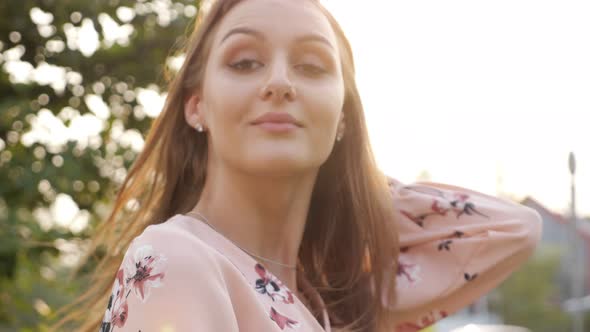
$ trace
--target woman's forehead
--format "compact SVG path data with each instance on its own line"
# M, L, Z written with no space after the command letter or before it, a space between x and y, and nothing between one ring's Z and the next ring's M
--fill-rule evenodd
M215 37L215 45L220 45L225 39L229 39L232 32L240 32L249 31L259 37L269 40L292 40L312 36L318 37L336 49L336 36L328 20L316 4L312 3L313 0L244 0L239 3L226 14L221 21Z

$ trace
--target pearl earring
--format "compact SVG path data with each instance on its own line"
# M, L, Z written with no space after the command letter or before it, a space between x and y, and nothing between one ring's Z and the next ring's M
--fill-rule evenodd
M197 123L195 127L198 132L203 132L204 128L203 127L200 123Z

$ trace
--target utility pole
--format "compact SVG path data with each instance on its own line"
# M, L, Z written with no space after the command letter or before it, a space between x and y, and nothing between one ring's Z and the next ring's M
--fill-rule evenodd
M571 177L571 214L570 227L572 235L572 260L573 266L571 266L572 275L571 292L571 299L580 300L584 297L584 282L583 278L584 268L584 257L580 257L580 250L576 211L576 202L575 179L576 164L574 152L570 152L568 160ZM584 310L581 309L573 311L573 332L584 332Z

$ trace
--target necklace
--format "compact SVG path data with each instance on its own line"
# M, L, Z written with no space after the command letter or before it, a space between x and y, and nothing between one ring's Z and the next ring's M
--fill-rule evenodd
M247 254L254 257L267 262L287 268L291 269L295 269L298 267L295 265L290 265L272 260L255 254L243 248L233 241L226 237L227 239ZM196 211L191 211L186 214L192 216L203 222L216 232L222 235L222 233L217 230L213 225L211 225L207 218L200 213Z

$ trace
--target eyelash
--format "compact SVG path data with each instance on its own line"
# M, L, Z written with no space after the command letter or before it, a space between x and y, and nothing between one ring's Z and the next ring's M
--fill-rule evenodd
M250 64L257 63L263 66L260 62L250 59L244 59L233 63L228 66L240 72L253 71L251 70L255 70L248 66L250 68L244 68L243 64ZM327 71L320 67L315 65L309 64L300 64L295 67L304 67L304 70L314 75L318 75L326 73Z
M233 63L229 65L230 67L239 71L243 71L252 70L252 68L251 67L247 68L243 68L243 65L246 64L250 64L257 63L261 65L263 65L261 63L255 60L248 59L244 59Z
M306 69L311 69L310 71L312 74L319 75L327 73L327 71L321 67L310 64L301 64L296 66L304 67Z

